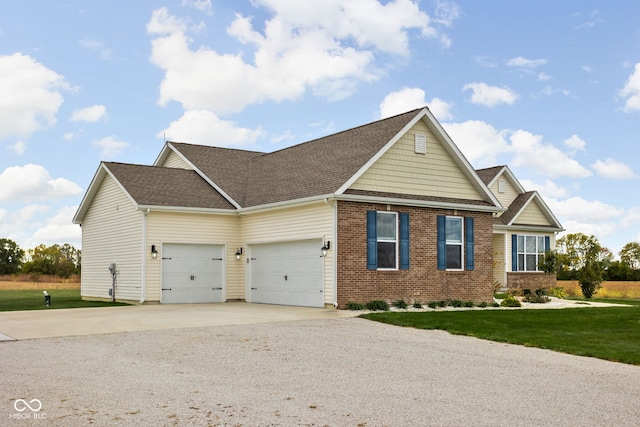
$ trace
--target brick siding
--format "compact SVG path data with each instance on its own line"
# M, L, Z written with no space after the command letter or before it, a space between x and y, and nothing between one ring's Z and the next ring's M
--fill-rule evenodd
M510 289L526 289L535 290L541 288L548 289L555 286L556 280L556 274L554 273L550 276L542 272L537 273L535 272L507 272L507 287Z
M485 213L399 206L389 206L389 212L408 212L410 219L410 270L385 271L367 270L367 244L366 227L368 210L387 211L387 204L374 204L339 201L337 208L338 227L337 264L337 300L339 308L344 308L348 302L364 303L374 300L384 300L391 302L401 299L410 304L414 302L427 303L431 301L448 300L474 301L475 303L493 301L493 250L492 246L493 222L491 213ZM473 271L442 271L437 269L437 215L456 215L474 218L474 237L475 267Z

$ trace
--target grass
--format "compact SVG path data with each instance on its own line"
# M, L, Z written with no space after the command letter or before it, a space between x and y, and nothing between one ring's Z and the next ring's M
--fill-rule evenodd
M640 300L616 300L616 302L634 305L629 307L578 308L545 310L494 310L449 312L395 313L372 313L359 316L367 319L400 326L427 329L445 330L453 334L471 336L483 339L540 348L577 355L636 365L640 365ZM605 302L615 302L608 298Z
M0 311L38 310L68 308L97 307L117 306L128 305L124 303L117 303L94 301L82 301L79 290L75 289L61 289L59 290L49 290L48 292L51 296L51 306L48 307L44 305L44 296L42 291L36 290L0 290Z

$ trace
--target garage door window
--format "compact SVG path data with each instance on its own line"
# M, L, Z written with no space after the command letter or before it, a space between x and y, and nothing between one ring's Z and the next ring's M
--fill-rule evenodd
M371 211L367 211L367 259L368 269L375 270L386 270L409 269L409 213Z

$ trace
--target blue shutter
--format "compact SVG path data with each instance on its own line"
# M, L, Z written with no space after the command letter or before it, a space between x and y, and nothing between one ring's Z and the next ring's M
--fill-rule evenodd
M377 270L377 211L367 211L367 268L370 270Z
M545 236L545 252L550 250L550 238L549 236Z
M465 236L466 252L465 256L466 266L466 270L474 270L474 217L465 217Z
M517 264L518 259L517 244L517 235L513 233L512 238L512 271L518 271Z
M409 213L403 212L399 213L400 221L400 270L409 270L409 258L410 260L409 243L410 236L409 227Z
M437 218L437 270L446 270L446 230L445 232L446 224L446 217L440 214Z

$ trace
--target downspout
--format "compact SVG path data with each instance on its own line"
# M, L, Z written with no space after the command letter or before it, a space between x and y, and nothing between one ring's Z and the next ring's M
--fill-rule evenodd
M337 297L337 250L338 246L337 239L337 203L334 199L334 204L330 203L329 199L325 197L324 201L326 205L333 207L333 227L332 233L333 237L332 264L333 265L332 272L333 296L333 303L334 308L338 308Z
M144 303L146 298L146 282L147 258L147 216L151 210L148 208L143 212L142 235L143 233L142 244L142 280L141 293L140 304Z

